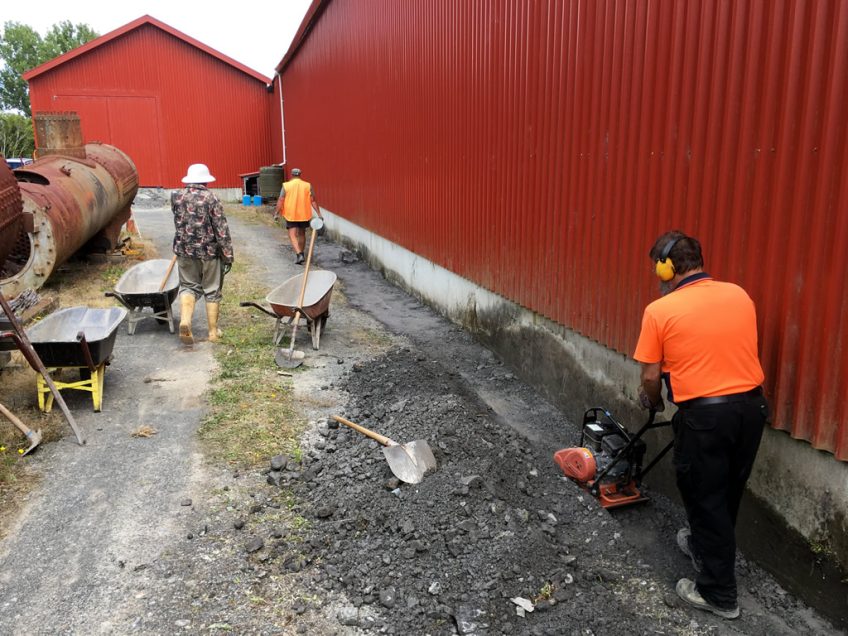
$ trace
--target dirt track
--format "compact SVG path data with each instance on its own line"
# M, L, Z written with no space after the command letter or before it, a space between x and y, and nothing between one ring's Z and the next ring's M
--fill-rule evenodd
M551 460L552 451L575 442L583 404L564 414L549 406L466 334L387 283L332 243L320 242L317 266L335 271L341 279L320 353L307 349L306 365L291 378L303 417L309 421L299 461L289 456L283 471L238 473L202 460L192 437L202 413L201 395L212 364L208 343L186 353L165 331L141 327L131 340L122 329L102 415L74 406L92 441L80 449L69 438L40 450L34 465L47 476L0 551L0 633L163 633L626 634L757 634L838 633L755 566L742 560L739 567L741 618L731 624L679 605L672 588L677 578L690 575L689 564L673 543L682 512L661 496L645 506L611 515L558 474ZM433 447L441 467L418 487L395 484L377 444L326 422L330 413L340 413L402 441L424 437ZM230 218L237 254L248 254L256 277L270 288L299 270L279 247L283 231ZM167 210L145 210L135 215L142 231L165 250L172 231ZM129 440L126 429L144 420L163 432L150 440ZM511 597L537 600L536 611L519 618Z

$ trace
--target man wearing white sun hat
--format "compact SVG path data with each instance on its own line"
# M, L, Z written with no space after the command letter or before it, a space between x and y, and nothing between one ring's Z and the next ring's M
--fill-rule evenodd
M186 187L173 193L171 200L176 231L173 246L179 268L181 312L179 337L184 344L193 344L192 319L196 301L201 296L205 296L208 325L208 340L215 343L221 335L217 326L224 276L231 268L234 257L232 243L228 226L221 202L205 185L215 181L206 164L191 164L182 180Z

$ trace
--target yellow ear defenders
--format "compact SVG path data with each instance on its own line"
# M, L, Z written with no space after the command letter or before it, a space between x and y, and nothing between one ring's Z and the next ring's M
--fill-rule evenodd
M672 280L675 275L675 267L669 255L674 246L680 239L679 237L668 242L657 259L655 268L656 274L662 281L666 282Z

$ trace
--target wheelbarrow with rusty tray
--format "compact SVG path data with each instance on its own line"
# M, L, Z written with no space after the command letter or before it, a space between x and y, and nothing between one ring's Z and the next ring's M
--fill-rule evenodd
M300 309L301 315L305 316L312 339L313 349L319 350L320 337L329 316L329 308L332 291L338 276L333 272L325 270L309 271L302 307L298 308L297 304L303 281L303 273L290 278L270 292L264 300L270 305L269 309L255 302L245 301L239 304L243 307L254 307L276 319L273 339L273 343L279 346L287 327L291 324L296 312Z
M104 294L116 298L128 311L128 334L133 336L138 322L152 317L158 324L166 323L171 333L175 332L172 304L176 298L179 287L179 279L178 268L173 266L173 262L166 259L151 259L137 264L125 272L118 281L113 291ZM143 310L151 308L152 313Z
M105 371L111 361L118 326L128 313L124 308L92 308L78 306L59 310L49 315L28 329L27 334L33 347L54 380L58 389L72 389L91 392L95 412L101 411ZM53 398L43 376L37 375L38 407L46 413L52 409ZM66 369L78 369L80 380L67 382L55 380Z

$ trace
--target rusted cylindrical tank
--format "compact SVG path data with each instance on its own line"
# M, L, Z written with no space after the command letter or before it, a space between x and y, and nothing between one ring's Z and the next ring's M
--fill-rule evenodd
M110 230L117 238L117 232L129 218L131 205L138 188L137 172L131 159L119 149L105 144L85 144L85 159L57 154L48 155L14 172L19 185L23 202L23 215L31 220L30 231L18 239L9 259L17 265L6 271L6 278L0 281L2 293L13 296L28 288L38 289L56 268L98 234Z
M7 259L15 246L23 226L22 205L21 195L16 179L2 156L0 156L0 277Z

